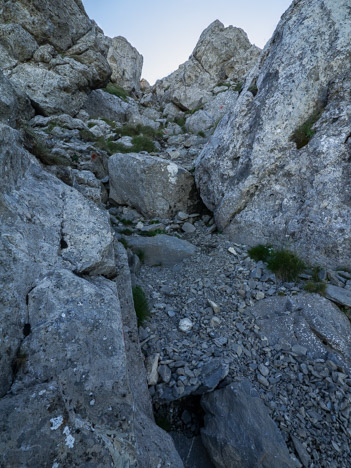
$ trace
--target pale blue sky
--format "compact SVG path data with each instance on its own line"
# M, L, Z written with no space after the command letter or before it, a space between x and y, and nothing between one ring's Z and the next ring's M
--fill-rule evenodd
M156 79L164 77L176 69L182 63L186 61L194 48L201 33L214 19L219 19L225 26L232 25L244 29L248 35L251 42L262 48L271 36L281 16L293 0L143 0L82 0L89 16L97 22L108 37L123 36L144 56L143 77L153 84Z

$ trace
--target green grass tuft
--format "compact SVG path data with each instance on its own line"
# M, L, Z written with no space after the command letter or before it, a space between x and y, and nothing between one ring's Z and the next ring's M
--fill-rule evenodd
M150 153L151 152L156 152L157 150L152 140L145 136L140 135L132 138L133 150L135 152L146 151Z
M127 239L122 238L120 240L119 238L119 242L125 247L126 250L129 246L127 241L125 240Z
M117 85L110 82L103 90L104 91L108 93L118 97L124 100L129 96L128 92L123 88L122 87Z
M148 302L144 292L141 286L136 286L132 288L134 307L136 313L138 326L142 325L143 322L147 319L150 314L150 312Z
M324 296L325 294L326 288L326 284L322 282L308 281L304 286L304 290L311 293L317 293Z
M197 135L200 137L205 138L206 136L204 131L199 131Z
M301 272L303 272L306 267L305 263L295 254L289 250L283 249L276 251L269 245L264 245L260 244L248 250L249 257L257 261L262 261L266 262L268 268L284 281L292 281L296 279Z
M282 249L278 251L271 251L270 255L267 261L268 268L284 281L294 281L297 277L306 267L305 263L296 255L292 252L287 250Z
M139 233L141 236L148 237L153 237L159 234L167 234L166 231L159 229L157 229L153 231L142 231Z
M272 248L270 245L263 245L261 244L256 246L249 249L248 253L250 257L251 258L256 261L268 261Z

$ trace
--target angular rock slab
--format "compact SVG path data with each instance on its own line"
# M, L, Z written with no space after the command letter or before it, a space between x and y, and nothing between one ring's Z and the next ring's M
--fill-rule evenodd
M146 265L153 266L159 266L170 267L195 254L196 250L195 246L187 241L180 239L176 237L160 234L153 237L133 236L126 238L129 247L136 253L142 252L144 255L144 261Z
M113 154L109 159L110 193L110 199L119 204L132 206L142 213L146 217L171 217L179 211L191 211L196 205L197 201L194 180L189 172L176 164L157 157L136 153L122 154Z
M345 315L336 306L326 299L316 294L301 293L288 299L283 297L271 297L258 302L251 308L246 309L246 313L253 315L262 332L268 339L271 346L278 344L290 345L294 351L294 346L299 345L296 349L299 353L304 351L310 359L330 359L351 373L351 345L350 341L351 331L351 324Z
M349 97L351 86L351 66L348 58L351 35L350 22L344 20L349 17L349 0L302 0L293 3L282 17L271 40L267 44L257 64L248 75L238 100L229 113L222 119L215 132L197 160L195 174L201 197L208 208L214 212L217 226L228 231L234 241L253 245L257 243L291 243L306 258L314 263L335 265L351 262L351 243L350 168L349 159L351 140L350 136L351 106ZM309 143L298 149L294 139L295 131L313 116L314 134ZM318 19L323 18L323 27Z
M122 35L109 40L110 44L107 59L112 70L111 81L129 91L140 91L140 81L143 63L143 57Z
M351 291L347 289L332 285L328 284L326 288L326 297L336 303L349 307L351 307Z
M278 428L270 417L268 410L256 391L247 379L203 396L201 402L205 412L205 427L200 431L203 442L212 460L217 468L239 467L244 468L291 468L296 466L290 458L288 449Z

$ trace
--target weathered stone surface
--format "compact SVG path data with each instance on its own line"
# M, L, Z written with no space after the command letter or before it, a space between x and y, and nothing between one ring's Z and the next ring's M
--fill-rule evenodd
M108 215L73 189L42 169L38 162L21 147L18 131L0 124L0 175L2 182L0 197L1 236L0 241L0 300L1 308L0 345L0 416L0 441L1 463L5 466L25 465L29 467L92 464L98 468L115 464L123 466L157 466L168 462L180 468L182 464L170 438L154 424L150 402L146 392L146 373L142 366L138 348L135 313L132 307L130 280L126 276L127 261L119 254L115 257L123 264L116 283L98 275L116 273L114 246Z
M295 349L297 354L307 354L308 358L319 359L329 359L351 371L351 346L349 338L351 334L351 324L345 315L334 305L326 299L316 294L300 293L288 299L281 297L273 297L262 300L252 307L247 309L246 313L254 315L262 331L267 337L271 345L288 344L294 353L294 345L301 345Z
M88 18L80 0L60 0L51 5L41 0L36 0L29 5L26 1L5 2L2 8L2 22L0 32L0 53L2 60L2 68L10 80L26 92L35 106L47 115L64 112L73 115L77 113L83 104L87 92L106 83L111 73L106 57L108 46L101 30Z
M143 57L124 37L119 36L109 40L110 44L107 59L112 70L111 81L129 91L140 91L140 81L143 63Z
M174 72L167 77L157 81L153 88L160 101L165 102L172 102L183 110L194 109L209 101L212 97L211 91L219 82L228 78L238 81L242 81L243 77L250 69L258 57L259 49L251 45L244 30L230 26L225 29L221 22L216 20L203 31L195 48L188 61L183 64Z
M206 412L205 419L205 426L201 431L202 440L212 460L217 468L226 468L230 466L269 468L287 468L296 466L289 457L289 452L278 428L270 417L268 410L256 391L246 379L238 383L233 384L223 389L217 390L202 397L202 404Z
M132 153L128 154L116 154L110 157L109 162L110 188L110 198L118 204L126 204L135 208L147 217L169 217L181 210L185 211L194 209L197 202L193 177L188 171L172 162L156 157L143 154Z
M160 234L153 237L131 236L127 238L128 246L130 247L136 252L142 251L144 254L144 258L145 264L157 266L158 265L169 267L181 261L190 256L194 255L196 248L190 243L184 240L162 234Z
M34 110L31 106L29 100L23 92L13 86L11 82L0 71L0 122L14 127L17 121L29 119L34 115Z
M106 92L102 90L93 90L87 97L84 103L83 108L92 118L100 117L109 119L118 122L123 123L126 119L127 103L120 98Z
M215 214L216 222L220 229L226 228L234 240L255 243L290 241L308 258L315 263L337 263L350 261L351 250L350 207L350 166L348 162L350 147L351 110L349 96L351 85L350 77L349 46L351 34L350 24L344 20L349 14L349 3L345 0L336 3L329 0L302 1L295 2L283 16L271 40L267 45L258 64L250 73L238 101L232 110L222 121L197 161L196 178L204 202ZM321 112L313 128L315 133L307 145L297 149L293 136L296 130L317 111ZM317 21L310 18L323 18L323 29Z
M331 300L339 304L349 307L351 307L351 290L328 284L326 288L326 297Z

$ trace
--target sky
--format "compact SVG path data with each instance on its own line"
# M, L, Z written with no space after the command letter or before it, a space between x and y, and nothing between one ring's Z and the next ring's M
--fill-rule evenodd
M218 18L226 27L232 25L244 29L251 42L262 48L272 35L281 16L291 4L293 0L145 0L82 0L87 13L101 28L108 37L124 36L144 57L144 63L142 77L146 79L152 84L158 79L166 76L178 68L178 66L189 58L202 32L209 24Z

